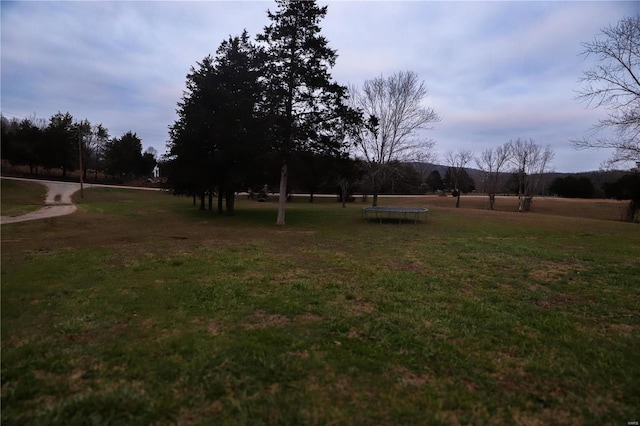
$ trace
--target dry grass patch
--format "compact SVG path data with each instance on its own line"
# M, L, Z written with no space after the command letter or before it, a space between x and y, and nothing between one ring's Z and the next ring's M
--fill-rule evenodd
M396 365L391 367L391 369L398 379L399 383L403 386L423 386L429 383L433 380L428 374L417 374L405 367Z
M365 314L369 314L375 311L375 305L372 303L362 299L356 298L348 298L343 302L338 305L343 307L345 312L347 315L360 316Z
M560 281L570 281L578 278L579 274L587 269L584 266L576 262L537 262L535 269L529 273L529 277L535 281L545 283L552 283Z
M583 298L579 296L557 293L552 295L545 299L537 301L536 305L542 308L549 309L560 309L576 305L584 304L585 303Z
M322 321L323 317L313 314L307 313L290 317L284 315L274 314L270 314L259 309L239 323L241 327L247 329L260 329L274 327L285 327L294 324L308 324Z

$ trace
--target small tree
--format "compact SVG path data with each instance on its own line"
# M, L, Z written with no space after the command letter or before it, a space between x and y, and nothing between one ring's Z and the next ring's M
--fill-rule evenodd
M153 147L149 147L142 155L139 170L139 175L148 177L152 175L153 171L157 164L157 151Z
M378 190L392 174L388 168L394 161L406 162L417 159L431 151L435 144L432 140L423 137L419 132L431 128L430 123L439 122L440 118L433 108L423 106L423 102L427 95L427 89L424 82L419 81L418 75L411 71L400 71L386 78L381 76L365 82L362 89L354 86L350 89L351 105L362 112L364 120L353 135L353 141L356 148L356 156L363 158L368 166L373 193L373 206L377 205Z
M97 179L97 170L102 167L106 145L109 140L109 135L108 131L102 124L92 125L87 119L76 124L81 139L82 145L81 153L82 151L83 179L87 180L87 172L89 168L93 168L95 174L93 179Z
M594 39L594 41L582 43L584 56L595 56L598 62L597 66L584 72L579 81L583 86L578 93L578 99L596 107L604 107L607 112L606 118L602 119L594 128L596 132L605 129L613 130L613 136L596 137L573 141L574 145L579 149L590 148L608 148L616 150L607 165L640 161L640 14L622 19L617 25L602 29L603 37Z
M444 184L441 176L438 170L433 170L429 175L426 180L426 184L429 189L433 192L439 191L444 189Z
M473 151L462 149L456 152L448 151L445 155L445 160L448 166L451 170L451 174L453 181L453 189L455 190L457 198L455 207L459 209L460 201L460 192L461 194L460 182L462 173L467 165L473 158Z
M543 146L535 144L532 139L524 140L519 138L515 141L511 141L512 151L511 162L518 179L518 211L523 212L530 211L532 200L543 175L549 171L550 163L555 155L549 145Z
M479 169L485 173L484 182L484 188L489 198L489 209L494 210L495 199L497 190L500 186L500 179L507 165L512 153L512 148L511 143L506 143L495 148L490 148L482 152L481 156L475 160Z

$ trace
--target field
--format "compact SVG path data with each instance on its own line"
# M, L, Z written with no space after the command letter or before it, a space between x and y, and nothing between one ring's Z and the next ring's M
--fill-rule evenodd
M155 192L91 188L78 202L80 211L70 216L2 226L2 424L182 424L526 424L626 424L640 419L640 225L615 221L621 204L611 201L608 208L574 200L572 209L556 200L534 200L534 212L525 214L469 208L453 209L453 200L435 197L382 199L382 204L403 204L430 208L427 221L416 224L362 222L359 201L346 207L327 199L311 204L298 200L288 205L286 228L275 227L276 203L238 199L235 217L195 210L188 199ZM562 216L570 211L599 218L606 209L613 220ZM462 206L472 207L472 199L463 197Z

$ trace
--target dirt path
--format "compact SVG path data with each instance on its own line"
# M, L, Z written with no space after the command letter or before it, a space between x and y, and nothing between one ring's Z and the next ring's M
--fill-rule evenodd
M71 214L77 210L77 206L73 204L71 198L74 193L80 190L80 183L41 180L22 178L2 177L2 179L9 179L27 181L41 184L47 186L48 190L45 201L45 205L42 209L32 212L17 216L0 216L0 224L6 224L34 220L49 218ZM113 188L143 190L160 191L160 188L106 185L100 184L88 184L84 183L84 190L96 187Z
M45 201L45 206L39 210L21 215L17 216L4 216L0 217L0 223L4 224L35 220L67 215L76 211L77 207L72 203L71 196L81 188L79 183L40 180L24 179L15 178L15 180L23 180L42 184L47 186L48 190Z

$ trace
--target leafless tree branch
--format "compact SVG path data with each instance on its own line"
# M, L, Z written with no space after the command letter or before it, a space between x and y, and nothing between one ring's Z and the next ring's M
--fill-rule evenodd
M594 148L614 148L615 154L606 162L610 165L621 163L640 161L640 15L622 19L615 27L611 26L602 30L602 38L596 38L591 42L582 43L585 57L594 56L600 63L593 68L584 72L578 81L584 85L578 92L577 99L595 108L604 107L607 115L594 128L594 137L571 141L577 149ZM595 134L604 129L613 129L613 136L605 138L595 136Z

